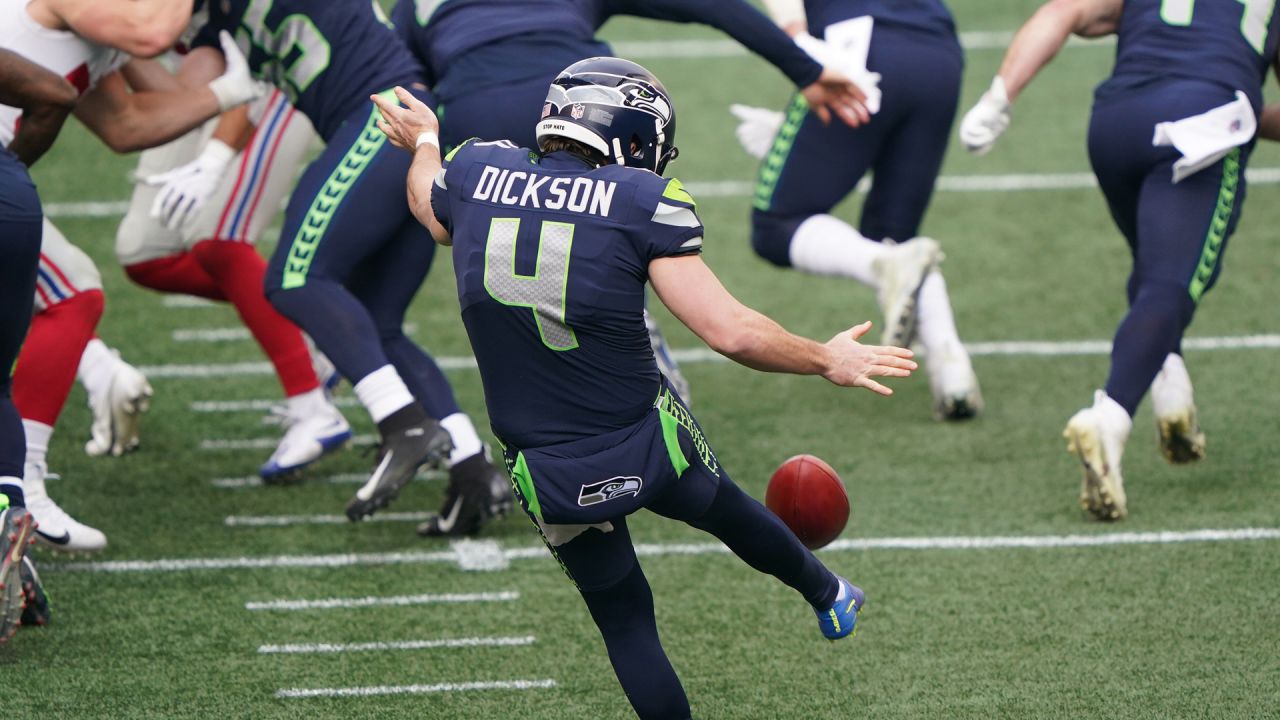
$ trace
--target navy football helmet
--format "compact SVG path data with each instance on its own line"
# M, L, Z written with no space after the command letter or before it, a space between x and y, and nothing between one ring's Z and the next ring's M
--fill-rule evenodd
M678 151L674 144L676 127L674 107L664 86L652 73L634 62L614 57L593 57L574 63L561 72L549 88L541 119L536 128L536 137L541 150L547 137L560 137L576 141L597 151L618 164L645 169L662 174L668 162L677 157Z

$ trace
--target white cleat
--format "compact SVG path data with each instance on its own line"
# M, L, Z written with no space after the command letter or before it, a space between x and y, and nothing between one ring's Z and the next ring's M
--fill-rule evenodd
M1121 473L1121 462L1125 445L1133 422L1127 412L1100 389L1096 394L1093 406L1078 411L1069 421L1063 433L1068 442L1068 451L1077 456L1084 468L1080 501L1081 507L1099 520L1110 521L1124 519L1127 515L1127 501Z
M985 406L981 390L968 353L961 344L957 343L947 347L925 352L925 361L934 403L934 419L941 421L954 421L970 419L981 413Z
M1151 386L1151 399L1156 422L1161 453L1170 463L1177 464L1191 463L1202 459L1206 452L1206 438L1199 425L1196 407L1194 403L1191 381L1182 358L1176 354L1169 354Z
M873 262L872 268L877 278L877 294L885 319L882 329L881 345L907 347L915 335L919 291L926 277L944 259L938 242L930 238L918 237L896 245L887 239L885 252Z
M85 446L85 452L91 456L113 455L117 457L140 447L139 430L141 415L149 409L153 391L146 378L139 370L126 362L117 359L110 382L104 391L89 395L89 405L93 416L90 439Z
M293 415L286 409L277 410L287 430L276 450L260 469L260 475L267 484L289 482L305 467L329 453L341 448L352 436L351 428L339 410L327 398L305 415Z
M48 495L45 486L45 478L48 472L43 462L36 463L28 462L25 467L23 489L27 509L37 522L36 539L39 544L61 551L93 553L105 549L107 542L105 534L74 519L57 505Z

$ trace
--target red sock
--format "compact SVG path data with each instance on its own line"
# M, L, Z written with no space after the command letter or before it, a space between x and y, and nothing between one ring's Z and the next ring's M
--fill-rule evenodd
M185 252L178 255L147 261L125 266L124 271L134 282L144 287L165 293L186 294L219 301L227 300L214 278L205 270L191 253Z
M300 330L271 306L263 289L267 264L251 245L242 242L205 240L196 244L190 253L214 280L224 296L232 302L243 321L276 368L286 396L292 396L313 390L319 386L311 361L311 357Z
M93 336L104 307L103 291L95 289L79 293L34 315L27 337L18 357L13 376L13 400L22 418L54 426L75 381L77 368L86 345Z

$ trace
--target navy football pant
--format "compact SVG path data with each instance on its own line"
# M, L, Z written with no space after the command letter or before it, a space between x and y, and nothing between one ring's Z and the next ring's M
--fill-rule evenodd
M13 403L11 373L31 320L35 293L35 283L42 236L42 210L36 190L25 167L11 154L0 148L0 476L22 478L26 453L25 437L20 417ZM23 500L20 492L6 485L12 504L21 505Z
M373 103L353 114L336 132L321 155L306 169L287 206L282 238L271 259L266 277L266 290L273 307L306 331L346 378L354 383L390 362L411 391L430 416L438 419L460 411L447 380L433 359L403 334L404 314L430 269L436 246L428 231L410 214L405 197L405 183L411 156L389 144L374 123ZM414 92L427 103L433 102L427 92Z
M867 68L882 74L883 107L866 125L853 129L834 119L824 126L798 93L787 110L785 122L760 169L753 207L752 244L758 255L779 266L790 266L789 247L794 230L811 215L828 213L853 190L868 171L872 173L872 186L863 204L859 232L871 240L893 239L904 241L916 236L929 203L950 136L961 87L964 56L954 38L878 26L874 30Z
M1246 190L1244 171L1252 145L1235 149L1222 160L1174 185L1171 166L1180 156L1176 149L1151 146L1154 124L1196 115L1234 100L1233 91L1210 83L1180 80L1157 85L1098 103L1094 108L1089 131L1089 156L1115 223L1126 238L1134 261L1127 287L1129 309L1114 337L1110 373L1104 390L1132 415L1170 352L1180 352L1181 339L1202 296L1216 283L1229 238L1238 222Z

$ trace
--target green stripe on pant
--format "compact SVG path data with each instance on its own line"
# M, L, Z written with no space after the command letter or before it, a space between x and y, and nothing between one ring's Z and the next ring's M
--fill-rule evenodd
M1236 147L1224 158L1221 184L1218 198L1206 237L1199 262L1192 277L1188 290L1193 301L1198 303L1206 290L1220 259L1220 254L1235 207L1240 177L1240 148Z

